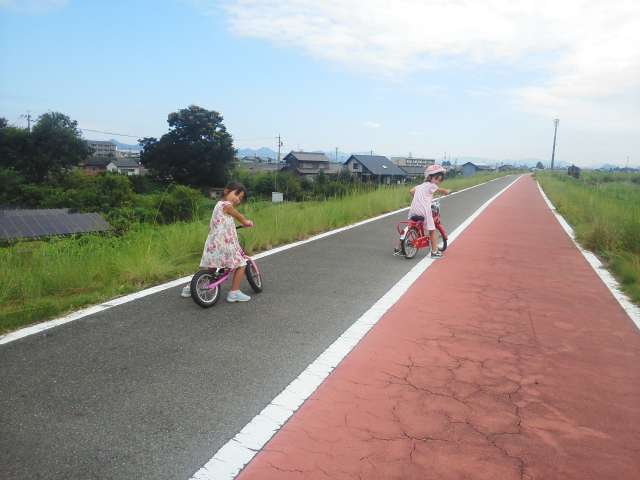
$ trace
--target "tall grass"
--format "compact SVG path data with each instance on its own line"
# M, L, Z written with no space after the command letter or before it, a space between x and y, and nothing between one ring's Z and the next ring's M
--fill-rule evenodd
M565 175L537 173L536 177L544 190L559 211L574 228L578 242L585 248L597 253L608 265L621 284L623 289L636 304L640 304L640 174L618 174L591 172L586 172L577 180Z
M47 319L62 313L124 294L173 278L193 272L197 267L207 232L209 212L196 221L162 225L140 224L121 236L103 235L87 235L38 241L22 242L0 249L0 332L11 330L26 324ZM267 202L249 203L241 207L245 214L256 223L256 228L240 232L247 252L253 253L409 205L408 186L393 186L321 201L272 205ZM444 187L457 190L501 176L494 174L447 180Z

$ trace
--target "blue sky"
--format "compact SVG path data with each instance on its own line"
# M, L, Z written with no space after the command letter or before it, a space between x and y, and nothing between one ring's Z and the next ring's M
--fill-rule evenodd
M286 149L334 149L432 157L476 156L497 159L550 158L554 116L560 117L558 159L587 166L606 162L640 164L640 94L640 60L635 33L611 40L596 8L583 15L593 34L614 43L600 53L579 30L550 39L547 33L569 24L570 17L546 18L542 12L513 12L513 2L496 1L492 11L475 11L471 2L463 15L448 2L398 0L391 11L385 10L386 2L353 0L314 2L307 0L242 0L230 1L184 0L146 1L0 0L0 114L15 124L24 124L23 114L62 111L78 121L82 128L146 136L159 136L167 131L166 114L193 103L222 113L238 147L275 147L275 135L282 134ZM135 139L86 132L86 138L113 138L134 144ZM618 19L629 17L629 12L614 9ZM639 31L637 21L622 32Z

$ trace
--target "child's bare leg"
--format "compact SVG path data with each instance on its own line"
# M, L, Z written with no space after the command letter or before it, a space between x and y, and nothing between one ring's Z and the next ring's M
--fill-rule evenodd
M240 283L244 276L244 273L245 267L238 267L234 272L232 282L231 291L236 291L240 289Z
M436 231L434 230L430 230L429 232L431 248L431 252L437 252L438 250L437 244Z

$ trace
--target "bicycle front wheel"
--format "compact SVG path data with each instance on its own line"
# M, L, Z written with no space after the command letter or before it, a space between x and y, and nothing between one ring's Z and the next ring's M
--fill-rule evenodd
M254 292L259 293L263 291L263 283L262 274L258 268L254 260L248 258L247 263L245 270L245 274L248 282Z
M192 278L190 286L192 299L200 306L204 308L208 308L214 305L218 301L220 294L219 285L209 289L210 284L211 284L217 280L216 275L209 271L198 271Z
M407 232L404 238L401 242L401 247L403 255L408 259L412 259L417 254L418 248L416 245L416 242L420 236L418 231L415 227L411 227Z

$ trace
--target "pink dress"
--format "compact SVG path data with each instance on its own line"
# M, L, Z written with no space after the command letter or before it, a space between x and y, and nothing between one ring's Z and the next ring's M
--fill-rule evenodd
M424 217L427 230L435 230L435 226L431 209L431 205L434 193L438 190L438 186L436 184L429 182L424 182L416 187L411 205L409 211L409 218L415 215Z
M238 239L233 217L224 212L224 206L233 204L227 201L220 201L215 205L209 225L209 233L206 240L200 264L200 268L229 268L234 269L246 265Z

